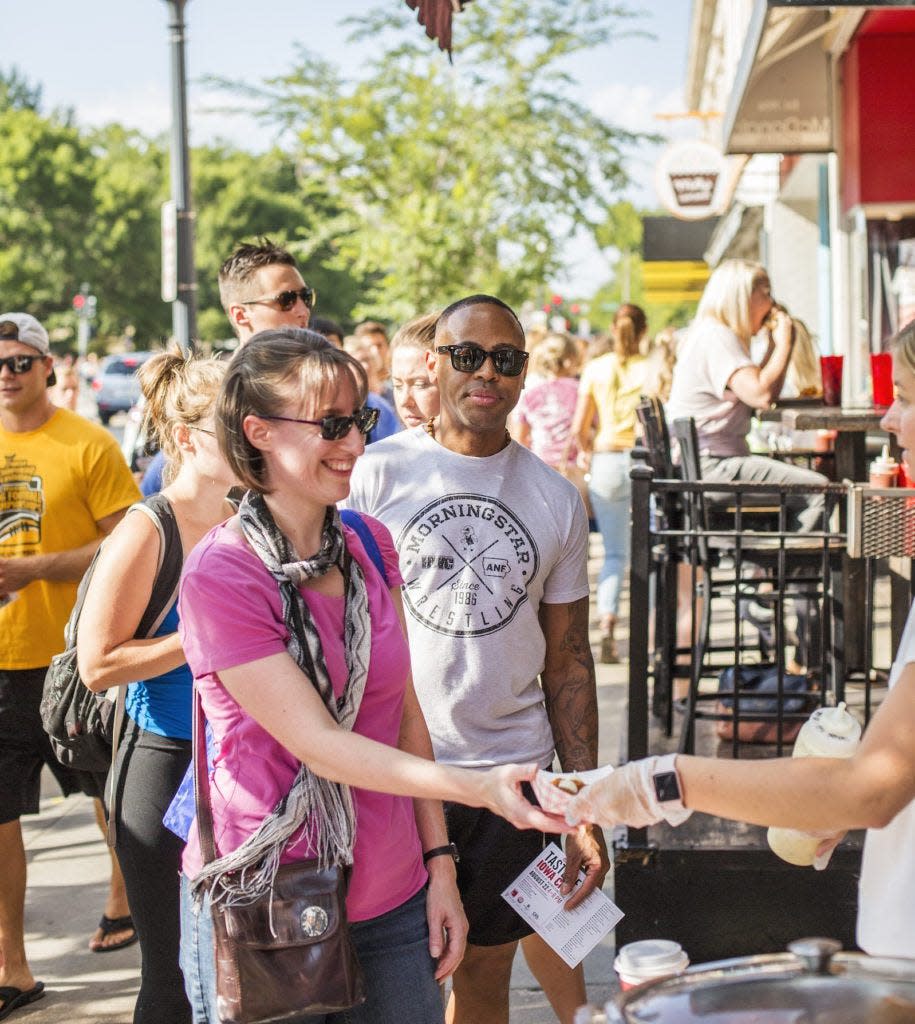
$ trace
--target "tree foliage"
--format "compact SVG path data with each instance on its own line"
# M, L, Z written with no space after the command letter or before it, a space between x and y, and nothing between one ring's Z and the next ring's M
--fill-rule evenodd
M331 266L351 269L367 286L356 316L381 309L395 320L441 304L466 291L487 290L517 304L532 295L560 268L563 244L578 227L594 232L610 202L626 182L621 148L637 138L608 124L572 95L570 69L577 53L626 29L628 12L603 0L505 0L471 5L456 21L453 67L418 34L405 7L377 9L350 22L355 38L371 38L378 54L353 82L327 61L302 49L292 70L258 88L233 86L261 104L261 116L297 145L301 187L308 200L331 213L311 230L314 244L332 246Z
M259 101L262 117L277 128L277 146L256 154L226 144L196 148L192 154L192 190L195 212L199 334L214 341L229 334L217 293L217 268L236 244L266 234L295 251L305 279L318 290L320 312L348 324L368 314L396 321L474 290L490 291L515 304L537 296L560 268L566 241L577 230L599 233L625 180L623 149L640 138L612 127L578 99L573 88L575 59L585 49L631 30L631 14L610 0L489 0L472 4L457 18L453 67L416 28L404 4L389 4L349 23L355 38L371 38L373 58L353 76L302 49L289 72L258 87L231 87ZM81 130L69 111L41 112L41 91L14 70L0 78L0 305L29 310L53 326L76 328L70 300L84 281L98 297L98 329L107 336L132 334L144 347L170 333L171 312L161 299L160 205L169 192L167 142L117 125Z

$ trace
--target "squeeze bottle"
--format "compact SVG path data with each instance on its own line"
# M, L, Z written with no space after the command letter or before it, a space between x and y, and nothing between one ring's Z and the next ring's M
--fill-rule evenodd
M847 758L854 754L860 740L861 730L860 722L846 710L845 702L841 702L838 706L818 708L804 724L797 737L792 753L792 757L816 757ZM817 848L823 840L795 829L769 827L767 835L768 843L773 852L789 863L800 866L809 866L813 864Z
M883 445L881 456L872 463L870 468L869 481L871 487L884 488L896 486L899 472L899 465L890 454L888 445Z

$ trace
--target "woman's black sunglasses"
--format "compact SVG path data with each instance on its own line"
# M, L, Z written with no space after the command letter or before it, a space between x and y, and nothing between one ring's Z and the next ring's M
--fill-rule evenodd
M262 297L258 299L242 301L241 305L259 304L276 305L283 312L288 312L294 308L300 298L309 310L313 310L316 302L316 293L314 289L307 285L299 289L293 290L285 290L275 295Z
M376 426L379 416L379 409L365 406L350 416L326 416L317 420L301 419L276 415L260 415L261 419L285 421L320 426L320 437L326 441L336 441L346 437L354 424L361 435L366 435Z
M13 374L23 374L29 372L35 362L43 358L42 356L14 355L0 359L0 370L4 367L8 368Z
M470 343L462 343L436 347L436 352L449 354L452 367L459 372L468 373L475 372L481 368L487 358L491 360L496 373L503 376L515 377L521 373L528 358L527 352L517 348L509 347L487 350L478 345Z

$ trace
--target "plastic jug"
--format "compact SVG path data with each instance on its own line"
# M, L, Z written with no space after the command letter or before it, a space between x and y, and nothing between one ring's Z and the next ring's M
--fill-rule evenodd
M847 710L843 701L837 707L818 708L804 724L799 733L793 749L792 757L817 757L846 758L854 754L860 740L861 725ZM812 866L821 839L793 829L770 827L767 834L768 843L773 852L789 863L800 866Z

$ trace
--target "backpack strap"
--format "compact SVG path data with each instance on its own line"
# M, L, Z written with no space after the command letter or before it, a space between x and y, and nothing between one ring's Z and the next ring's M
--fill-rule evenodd
M135 633L136 637L153 637L177 599L183 563L183 552L177 521L170 503L160 492L128 507L128 514L135 510L144 513L154 524L159 535L159 544L156 572L150 600ZM117 779L116 760L126 707L126 686L120 686L117 694L113 727L112 764L109 779L108 822L107 842L112 849L116 842L117 802Z
M359 513L352 509L344 509L340 511L341 521L358 535L366 552L386 583L389 587L389 583L381 552L373 533L368 525Z

